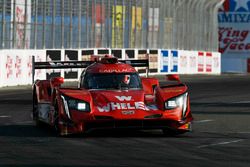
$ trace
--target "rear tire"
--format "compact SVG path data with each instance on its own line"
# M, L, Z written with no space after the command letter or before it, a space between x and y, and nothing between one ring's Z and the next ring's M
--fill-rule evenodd
M39 127L41 126L41 121L39 119L38 106L38 102L36 93L34 93L33 98L33 108L32 112L33 120L34 121L36 126Z
M59 120L58 107L57 102L54 107L54 111L55 109L54 114L54 126L53 124L54 128L54 129L57 135L60 136L61 136L61 130L59 124Z

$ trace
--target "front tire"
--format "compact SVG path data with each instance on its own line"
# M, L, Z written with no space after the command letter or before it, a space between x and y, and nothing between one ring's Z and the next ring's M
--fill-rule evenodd
M61 129L59 125L59 115L58 108L58 104L56 103L54 107L54 129L56 133L58 136L62 136Z

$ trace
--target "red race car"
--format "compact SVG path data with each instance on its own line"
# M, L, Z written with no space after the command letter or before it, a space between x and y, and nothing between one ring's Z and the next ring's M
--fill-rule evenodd
M143 129L162 129L163 133L173 135L185 133L191 130L191 122L193 119L190 109L189 97L186 85L180 82L178 75L169 75L167 79L178 81L173 83L162 86L156 78L140 77L134 67L142 67L144 66L148 68L149 64L148 60L123 60L119 62L117 58L110 56L106 56L98 61L75 61L43 62L33 62L33 75L36 68L37 69L81 68L84 69L81 74L78 88L65 88L60 85L64 83L64 78L60 77L51 78L50 80L38 80L33 83L33 119L37 124L44 122L54 127L60 135L65 135L77 133L82 133L97 129L116 129L120 128Z

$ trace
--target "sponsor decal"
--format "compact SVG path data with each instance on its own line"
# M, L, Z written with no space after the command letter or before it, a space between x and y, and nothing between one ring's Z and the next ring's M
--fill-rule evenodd
M7 79L11 78L13 75L13 58L12 60L11 56L7 55L6 68L7 73L6 74Z
M160 63L161 67L161 72L168 72L169 56L168 50L162 50L161 53L161 59Z
M223 5L222 8L219 9L219 13L220 12L218 16L219 22L224 23L222 22L238 23L238 22L242 23L246 22L250 22L250 15L249 11L250 7L250 1L248 0L226 0Z
M136 102L130 102L135 100L132 99L132 96L115 96L120 102L110 102L103 106L99 106L97 107L100 113L101 112L109 112L117 110L124 110L121 112L125 115L135 114L132 112L135 110L142 110L146 111L153 110L157 110L157 107L153 105L151 106L146 106L144 102L140 101Z
M135 111L122 111L122 114L125 115L131 115L135 114Z
M239 29L238 29L231 27L220 27L219 30L219 35L220 47L219 51L222 53L226 52L227 50L234 51L245 51L250 50L250 40L248 40L249 32L249 30Z
M116 110L133 110L137 109L146 111L150 111L149 110L148 106L147 108L144 102L140 101L139 102L129 103L124 103L112 102L108 103L104 106L100 107L99 105L98 108L99 112L108 112Z
M206 72L212 72L212 54L213 53L210 52L206 53Z
M28 61L26 65L26 66L28 70L28 78L31 78L32 74L32 56L29 56Z
M198 72L204 72L204 53L202 52L198 52Z
M170 60L170 71L173 72L178 72L178 51L171 51Z
M120 101L131 101L132 97L133 96L114 96Z
M181 55L180 58L180 66L183 68L187 68L188 64L187 57L186 55Z
M117 73L121 73L126 72L124 73L129 72L133 71L133 69L132 68L118 69L113 69L107 68L109 69L100 69L99 72L102 73L113 73L113 72Z
M219 68L220 66L220 62L219 64L220 60L219 62L219 57L214 57L213 60L213 64L214 68Z
M64 60L67 61L78 61L78 51L74 50L65 50ZM77 79L78 77L78 69L64 69L64 78L67 79Z
M51 62L51 64L52 66L53 64L52 62L55 61L61 61L61 51L59 50L47 50L46 53L47 57L46 55L46 61ZM49 79L53 77L60 77L61 73L61 70L59 69L60 70L56 69L47 69L46 72L46 78Z
M191 56L189 57L190 61L190 68L192 69L196 69L196 63L197 59L196 56Z
M18 56L16 56L15 68L16 70L16 78L20 78L22 73L22 67L21 69L22 59Z
M38 77L36 78L40 78L41 77L43 73L41 69L37 69L39 70L35 70L35 75ZM38 62L42 62L43 61L42 56L37 55L35 58L35 61ZM32 63L32 56L31 58L31 65ZM32 70L31 68L31 72L32 74Z
M219 51L223 54L228 54L226 53L233 54L238 53L245 54L243 53L249 54L250 50L250 38L249 34L250 18L250 0L226 0L223 5L218 14L219 28L219 43L220 41Z

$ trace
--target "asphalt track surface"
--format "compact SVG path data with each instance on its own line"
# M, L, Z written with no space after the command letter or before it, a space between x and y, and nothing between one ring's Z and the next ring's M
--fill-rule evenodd
M59 137L54 134L54 131L47 127L40 128L36 128L31 119L30 115L32 103L31 94L31 87L14 88L0 89L0 166L23 167L74 167L111 167L115 166L119 167L128 166L181 166L185 167L190 166L195 166L246 167L250 166L250 75L223 75L221 76L183 76L183 81L188 85L191 98L191 108L195 119L193 123L193 132L175 137L167 137L162 135L161 131L156 130L150 131L98 131L85 135L79 135L67 137Z

